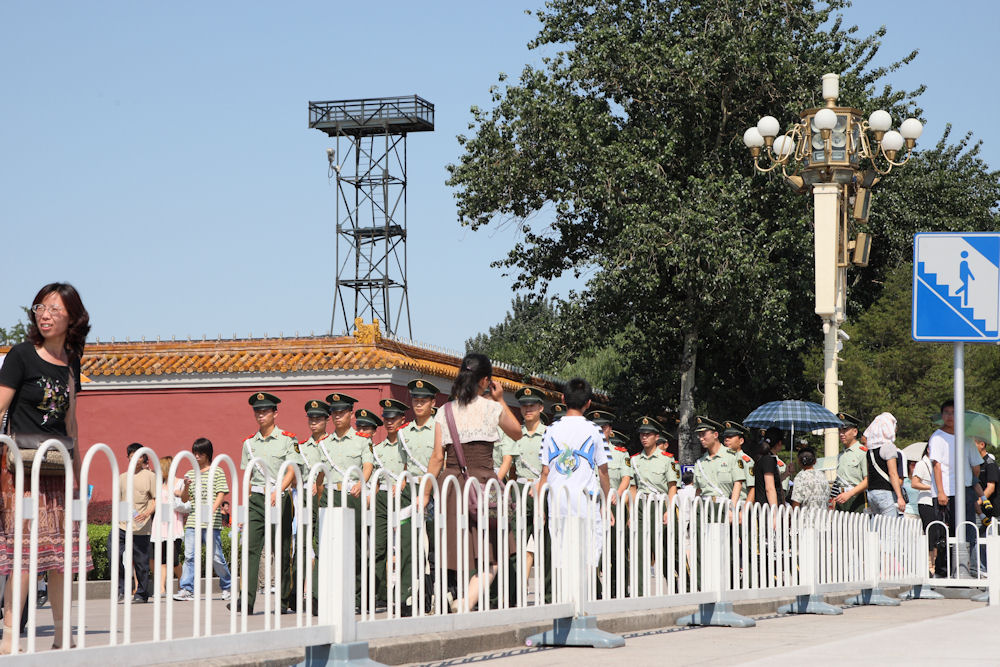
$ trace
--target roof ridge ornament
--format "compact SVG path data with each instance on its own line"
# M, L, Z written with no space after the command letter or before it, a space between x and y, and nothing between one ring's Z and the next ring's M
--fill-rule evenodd
M376 317L371 324L365 324L362 317L357 317L354 322L355 326L355 330L353 333L356 343L363 345L376 345L382 342L382 338L379 321Z

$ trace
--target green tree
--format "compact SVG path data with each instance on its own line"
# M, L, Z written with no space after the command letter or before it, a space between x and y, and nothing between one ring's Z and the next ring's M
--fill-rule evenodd
M676 404L681 416L682 460L691 462L699 449L687 431L697 395L715 413L737 418L763 400L803 392L801 354L817 336L818 322L812 313L811 216L806 198L795 196L777 179L755 178L741 132L767 112L789 124L797 110L817 106L821 74L831 71L842 73L842 104L867 108L887 107L895 117L911 115L913 95L874 86L891 68L869 67L883 33L859 38L836 17L847 1L775 0L694 2L690 0L595 2L552 0L537 14L542 28L530 47L562 48L539 68L525 67L518 82L493 88L492 110L473 108L472 137L458 137L465 154L449 168L461 222L474 228L514 221L523 237L497 265L515 271L516 285L543 291L550 280L568 271L594 273L579 301L579 311L602 316L578 318L586 328L568 339L590 341L590 349L601 349L615 335L622 337L620 374L611 389L630 411L655 413Z
M903 445L927 439L935 427L932 423L942 402L953 395L953 345L912 341L911 334L912 263L902 262L889 274L884 291L871 307L854 322L844 327L851 337L841 352L840 378L843 382L839 401L843 410L867 422L883 411L891 412L898 420L898 441ZM1000 369L1000 350L994 345L966 345L966 407L970 409L1000 416L1000 394L995 380ZM818 377L822 375L823 357L821 348L814 348L805 357L806 372ZM815 398L822 398L817 390Z
M20 321L9 328L0 327L0 345L5 346L17 344L27 339L28 323L27 325L29 309L25 307L21 307L25 317L25 321Z

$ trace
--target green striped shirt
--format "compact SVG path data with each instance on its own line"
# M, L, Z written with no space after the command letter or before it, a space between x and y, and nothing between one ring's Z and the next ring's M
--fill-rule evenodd
M196 481L194 477L194 471L188 471L184 477L190 481L188 491L192 500L192 507L193 511L189 513L184 528L195 528L196 509L200 505L206 505L210 508L214 503L216 497L218 493L229 494L229 488L225 475L220 467L215 470L214 482L210 486L208 476L209 470L199 471L198 475L201 481L202 491L200 500L195 499L196 487ZM221 512L217 509L212 518L211 528L218 529L222 528ZM202 527L206 529L206 517L202 517Z

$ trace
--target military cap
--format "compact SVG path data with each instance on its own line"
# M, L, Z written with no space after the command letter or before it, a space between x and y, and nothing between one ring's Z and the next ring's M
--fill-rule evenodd
M306 401L305 407L305 411L308 416L325 417L329 416L329 406L326 402L317 400Z
M721 425L725 428L720 435L724 438L735 436L746 438L747 434L747 431L743 425L735 421L727 420Z
M331 412L342 410L350 410L357 401L357 399L342 393L332 393L326 397L326 401L329 405Z
M438 408L436 407L432 407L431 411L431 415L432 417L436 415L438 410Z
M844 426L840 428L852 428L859 429L861 423L859 419L853 416L846 413L841 412L836 414L837 418L844 422Z
M281 401L279 398L269 393L258 392L251 395L248 400L248 403L255 409L276 408Z
M713 430L719 432L723 430L719 423L709 418L697 415L695 423L694 432L701 432Z
M594 410L586 414L586 418L598 426L603 426L611 423L617 418L614 414L607 411L598 410Z
M544 412L539 415L541 423L544 425L548 426L551 422L551 417L545 413Z
M567 409L565 404L558 403L551 406L552 414L552 420L553 422L557 421L566 415L566 409Z
M357 425L363 427L369 427L373 429L383 425L383 421L374 413L366 409L360 409L355 412L355 420Z
M660 423L651 417L646 416L639 418L637 424L637 431L641 433L646 432L660 433L664 432L664 429Z
M411 397L427 397L434 398L439 393L441 393L437 386L426 380L422 379L416 379L407 383L407 386L410 393Z
M611 444L619 446L625 446L627 443L627 439L623 434L618 431L613 430L610 440Z
M543 396L541 390L531 387L523 387L515 392L515 397L519 404L524 405L539 403L543 403Z
M383 399L378 403L382 408L382 416L387 419L403 415L410 407L400 401L393 399Z
M676 435L666 430L662 430L658 439L658 443L661 442L672 442L676 443L677 441Z

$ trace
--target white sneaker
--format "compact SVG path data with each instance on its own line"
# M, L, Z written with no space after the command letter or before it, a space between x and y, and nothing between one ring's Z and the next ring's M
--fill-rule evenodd
M221 598L223 601L227 601L231 600L231 591L228 589L222 591Z
M185 589L181 589L172 596L175 601L188 601L193 600L193 593Z

